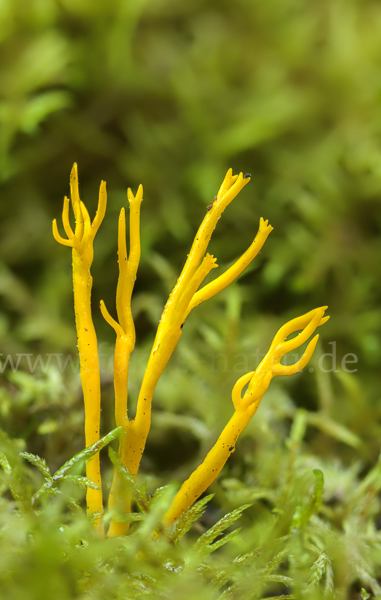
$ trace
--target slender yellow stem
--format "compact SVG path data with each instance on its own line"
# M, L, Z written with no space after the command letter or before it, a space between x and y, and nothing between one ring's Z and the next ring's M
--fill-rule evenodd
M75 315L80 363L80 374L85 406L85 437L86 447L98 441L100 436L100 377L97 339L91 315L91 300L92 280L90 269L93 259L93 240L105 214L107 200L105 182L101 183L99 195L98 209L92 224L86 208L79 198L77 165L72 168L70 184L72 206L76 221L75 231L73 233L69 220L69 200L65 198L62 218L64 229L69 239L62 238L58 232L57 223L53 220L53 235L58 242L64 245L72 247L72 257L74 300ZM103 535L103 525L101 519L103 511L103 503L99 453L86 462L86 476L97 484L98 489L87 488L87 512L91 516L95 515L94 524L98 531Z
M275 336L268 352L256 370L245 375L238 380L232 391L232 400L235 408L235 412L221 434L214 446L200 465L184 483L175 497L164 518L165 523L169 525L173 523L187 510L218 476L230 455L234 452L237 440L259 407L261 400L269 385L272 378L277 375L292 375L305 367L311 358L319 336L315 336L310 342L302 357L295 364L288 366L282 365L280 361L284 354L299 347L307 340L317 327L326 322L329 317L323 317L326 307L321 307L291 321L282 327ZM304 329L298 336L289 341L285 341L286 336L300 329ZM242 388L249 383L246 393L241 397Z
M128 196L130 211L130 251L127 257L125 210L121 210L118 227L118 253L119 273L116 298L116 302L119 324L110 316L103 302L101 302L101 310L105 319L114 329L117 335L114 356L115 416L117 426L122 426L125 432L119 439L119 455L124 465L128 466L125 458L131 424L128 419L128 376L130 356L134 348L135 342L135 330L131 310L131 298L140 259L141 248L140 243L140 208L143 197L143 189L140 184L136 196L128 189ZM115 471L109 497L109 510L122 516L130 511L131 499L117 471ZM109 537L127 534L129 527L128 522L117 522L113 517L108 532Z
M80 375L84 398L85 414L85 442L87 447L99 440L100 434L100 384L97 339L91 315L91 298L92 278L87 264L81 258L77 251L73 249L73 274L74 302L80 364ZM87 489L87 510L90 515L103 512L103 506L100 469L99 453L87 462L85 475L99 486L99 490ZM98 516L97 523L101 522Z
M207 455L203 462L184 483L174 499L172 504L165 516L165 522L168 526L173 523L190 507L218 476L229 457L235 451L235 444L238 438L247 425L258 406L256 406L249 412L236 411L222 432L214 446Z

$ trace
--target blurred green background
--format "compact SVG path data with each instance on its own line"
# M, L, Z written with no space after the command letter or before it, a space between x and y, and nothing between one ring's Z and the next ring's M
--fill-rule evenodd
M103 431L113 428L112 369L113 333L102 320L98 308L101 297L114 314L117 273L116 230L119 209L126 204L126 189L144 185L142 212L142 258L133 300L138 346L132 361L130 391L132 410L161 310L182 266L200 221L228 168L253 174L250 183L222 216L209 248L223 270L249 246L256 233L260 215L275 227L260 255L235 285L191 313L179 346L156 390L153 425L142 469L183 475L202 456L233 411L229 393L238 376L255 367L281 323L327 303L331 320L322 330L311 371L274 382L229 468L252 453L253 444L281 444L298 406L312 413L307 436L311 452L350 463L359 457L366 463L376 460L381 439L379 390L381 354L380 260L381 248L381 6L378 0L257 0L177 2L170 0L152 2L117 0L1 0L0 5L0 256L0 350L2 354L0 413L2 427L13 437L25 439L29 451L40 453L56 467L83 446L82 403L77 373L70 368L60 369L55 355L75 357L76 349L69 249L56 244L51 234L51 219L60 218L63 196L69 193L69 173L74 162L78 163L82 199L94 215L100 181L107 180L109 200L107 215L96 240L93 273L94 318L101 346L103 387ZM343 357L350 352L359 361L348 366L354 373L341 368ZM20 363L14 371L3 362L7 356ZM336 368L328 356L319 364L320 355L335 351Z

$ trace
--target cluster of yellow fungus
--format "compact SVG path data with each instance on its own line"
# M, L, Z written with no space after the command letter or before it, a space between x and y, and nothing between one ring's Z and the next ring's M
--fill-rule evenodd
M151 423L151 410L154 390L181 336L185 319L193 308L222 290L238 277L260 251L273 227L261 218L257 235L249 248L227 271L200 289L202 283L211 270L217 267L216 258L205 253L213 231L223 211L250 179L250 175L234 175L229 169L218 192L208 210L197 233L185 265L165 306L151 351L138 398L135 419L129 420L127 402L129 359L135 345L135 330L131 310L131 298L140 258L140 208L144 190L141 185L134 196L129 188L127 194L130 209L129 232L129 252L127 254L125 210L121 209L118 231L118 252L119 274L116 296L117 321L111 317L102 300L101 312L116 334L114 362L115 416L117 426L121 426L124 432L119 441L119 456L123 464L133 476L137 475ZM308 340L317 327L329 319L323 315L327 307L320 307L285 324L277 333L268 352L256 370L241 377L234 386L232 396L235 412L204 461L181 487L164 517L165 524L169 525L175 522L197 499L217 477L234 448L238 438L256 411L273 377L277 375L290 375L303 369L311 358L319 336L315 336L309 343L301 359L291 366L285 366L279 361L286 353L299 347ZM72 247L74 299L81 377L84 398L86 447L99 440L100 414L100 378L97 339L91 315L91 296L92 280L90 269L93 259L93 240L105 214L106 204L106 187L103 181L100 186L98 210L92 223L85 205L79 199L77 166L74 165L71 175L71 200L76 223L74 233L69 222L69 200L65 197L62 218L67 239L61 238L55 220L53 224L53 235L59 243ZM99 454L87 462L86 475L98 485L98 490L87 488L87 509L99 531L103 533L102 515L103 511ZM131 511L131 499L119 475L115 472L109 496L109 508L113 516L123 516ZM109 537L128 533L128 522L113 519L108 530ZM286 341L289 334L302 329L298 336ZM243 397L241 391L247 383L247 389Z

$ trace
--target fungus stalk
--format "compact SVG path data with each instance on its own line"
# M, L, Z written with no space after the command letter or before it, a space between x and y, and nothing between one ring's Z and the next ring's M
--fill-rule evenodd
M135 197L129 188L127 193L130 210L130 251L127 257L125 210L121 210L118 226L118 252L119 274L116 298L116 306L119 323L111 317L103 301L100 305L102 314L110 326L114 329L116 336L114 359L115 418L117 426L123 426L124 432L119 441L119 457L124 465L128 466L129 462L127 457L128 439L131 431L132 423L128 418L128 374L130 357L135 345L135 329L131 309L131 298L140 259L140 208L143 197L143 189L140 184ZM113 512L120 515L129 514L131 505L131 498L117 471L115 470L109 498L109 509ZM126 534L129 528L129 522L118 522L112 519L108 532L109 537Z
M85 415L85 437L86 447L98 441L100 436L100 377L97 338L91 315L91 300L92 278L90 271L93 259L93 244L94 238L104 217L107 203L106 185L103 181L100 186L98 208L94 219L91 223L88 211L79 196L77 165L75 164L72 169L70 181L71 195L71 201L76 223L74 233L69 222L69 199L65 196L62 216L63 226L68 239L63 238L59 233L56 220L53 221L53 234L56 240L61 244L72 248L72 267L75 315L80 365L80 375L84 399ZM86 462L86 476L95 483L98 489L87 488L86 500L88 514L93 517L95 526L102 535L103 527L101 520L103 505L99 453Z
M299 347L310 337L317 327L325 323L330 317L324 317L324 313L327 307L321 307L314 310L285 324L277 333L268 352L256 370L245 375L236 382L232 392L232 399L235 411L232 417L222 432L216 443L205 459L182 486L173 501L164 518L166 524L171 525L190 507L218 476L230 455L234 452L237 440L259 407L262 398L269 386L271 379L278 375L291 375L300 371L308 364L318 341L319 335L315 336L309 343L302 357L294 365L286 366L279 361L286 353ZM301 334L286 342L286 336L301 329ZM243 397L240 395L245 384L249 384Z

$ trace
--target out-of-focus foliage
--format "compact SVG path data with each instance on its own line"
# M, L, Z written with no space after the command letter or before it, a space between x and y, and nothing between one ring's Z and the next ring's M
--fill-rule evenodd
M376 465L380 446L381 283L379 278L381 250L381 6L378 0L248 0L180 3L170 0L153 2L117 0L1 0L0 7L0 425L15 440L11 447L43 456L53 472L83 446L82 415L70 277L70 251L57 245L51 235L51 220L60 213L73 161L78 162L82 197L95 209L100 179L108 181L109 207L95 246L94 279L94 315L103 357L103 431L113 429L111 372L113 335L98 314L99 299L113 307L116 282L116 222L121 205L126 205L126 188L143 182L142 236L143 252L133 304L137 328L137 346L131 366L130 401L136 397L158 319L204 213L228 167L252 173L252 182L223 215L210 246L222 269L242 253L254 238L261 215L275 227L253 267L230 289L196 309L187 322L181 343L157 389L152 428L143 465L151 492L168 479L183 480L206 452L231 414L230 391L238 376L255 368L280 324L319 305L329 304L330 321L324 328L311 371L273 384L219 481L213 485L215 518L246 503L255 503L242 516L243 531L214 555L222 558L227 579L221 579L226 595L232 580L255 599L288 591L286 578L265 589L264 576L291 577L290 589L314 597L314 587L334 586L340 597L358 598L362 587L377 596L379 583L379 469ZM130 547L123 541L84 545L80 568L69 551L58 549L61 534L68 549L91 535L81 519L59 530L64 508L59 498L50 500L41 516L15 517L5 491L2 522L11 521L0 552L15 548L9 563L1 562L3 573L27 570L40 598L37 582L52 574L51 590L62 589L61 598L88 597L88 591L75 588L79 568L94 575L93 597L117 597L144 594L149 577L156 577L155 560L137 563L145 530ZM217 574L197 573L193 561L191 571L171 580L169 595L185 598L192 580L192 597L214 598L203 577L213 582ZM248 569L232 567L234 556L268 548ZM312 470L324 472L323 504L312 514L308 496L321 494ZM28 489L36 485L32 470L17 466ZM10 585L8 598L31 597ZM167 549L160 555L161 565L172 565ZM110 567L106 547L118 558ZM104 553L104 570L98 571L99 553ZM134 575L125 579L128 560Z

